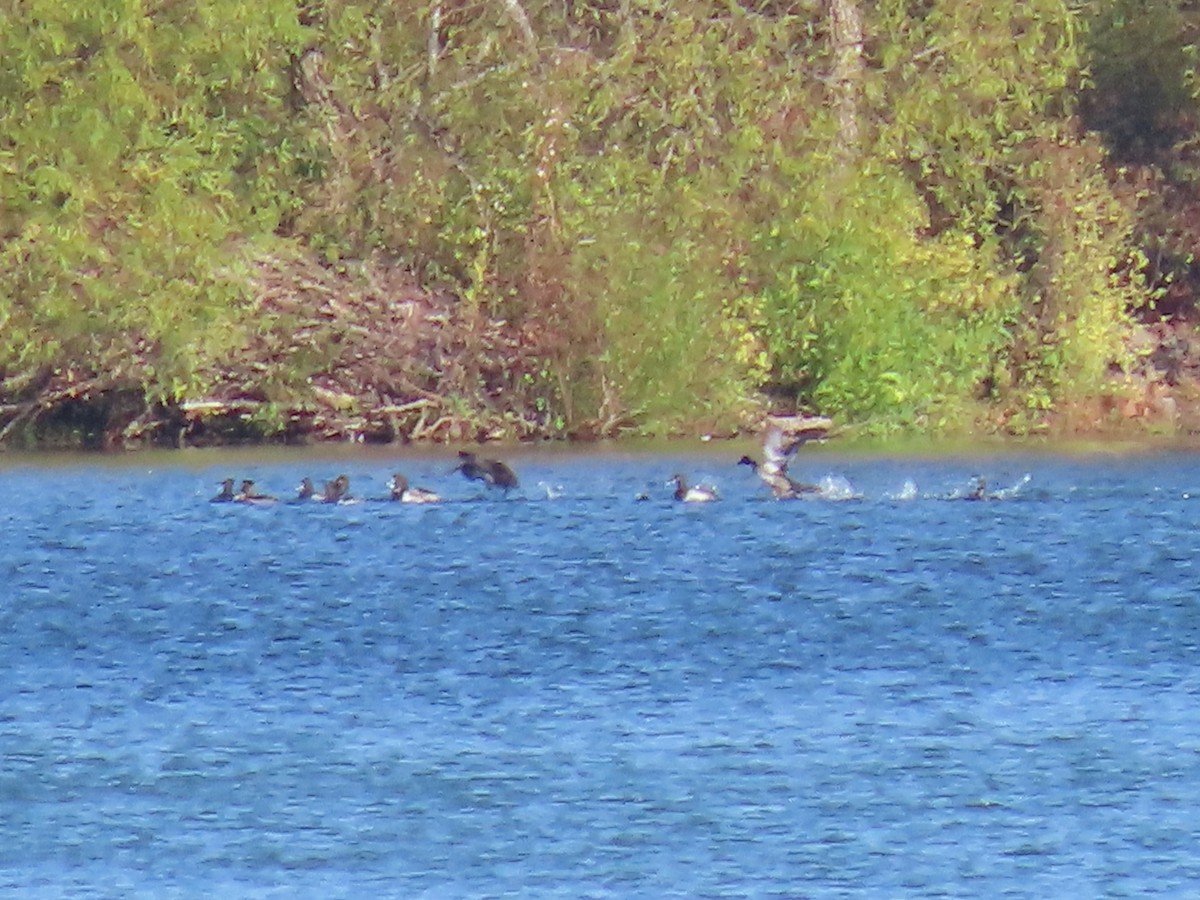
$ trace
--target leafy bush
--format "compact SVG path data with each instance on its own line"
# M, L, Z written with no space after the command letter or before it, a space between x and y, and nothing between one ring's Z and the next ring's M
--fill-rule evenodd
M829 179L815 181L786 207L754 245L755 255L769 267L763 278L766 335L776 363L775 378L816 409L835 409L851 420L869 421L875 431L911 430L936 431L966 427L977 412L972 404L1006 339L1005 324L1016 308L1015 279L996 265L997 246L976 247L977 237L953 229L931 238L920 235L928 224L923 207L909 184L892 173L864 171L854 173L832 172Z
M1200 108L1195 95L1196 62L1195 48L1180 0L1110 0L1094 5L1085 21L1089 61L1089 77L1081 96L1081 112L1088 126L1100 132L1119 160L1151 160L1194 127Z
M72 369L98 386L142 386L150 396L179 397L190 391L201 364L220 353L247 302L244 239L270 231L285 203L275 165L282 155L281 122L285 53L300 37L291 5L277 0L251 6L229 0L184 8L169 5L151 15L117 2L70 4L33 0L20 6L0 33L0 130L5 136L0 153L0 206L5 224L0 259L0 370L18 380L39 369Z
M1147 300L1143 274L1144 259L1132 248L1133 214L1114 196L1099 169L1103 151L1094 143L1038 145L1031 147L1026 207L1015 216L1016 233L1023 235L1022 252L1032 261L1023 286L1026 296L1025 310L1009 348L1019 398L1018 411L1036 423L1040 414L1065 395L1090 396L1105 389L1113 370L1130 368L1124 341L1132 312Z
M1104 154L1076 132L1072 92L1082 79L1078 13L1061 0L1005 4L840 0L832 5L756 3L424 3L342 0L305 4L219 0L150 9L113 0L81 5L28 0L0 35L0 210L0 387L7 397L68 369L97 388L134 388L165 402L202 395L230 349L276 345L256 338L253 262L264 258L321 260L330 272L381 259L393 275L405 268L436 303L458 357L437 385L457 424L504 418L500 407L533 409L543 433L732 429L757 409L761 387L880 432L963 428L998 404L1012 427L1029 427L1068 392L1097 391L1120 351L1126 311L1143 295L1126 214L1103 179ZM293 396L341 352L288 345L289 352L263 362L262 394ZM1112 17L1128 3L1113 0L1092 32L1093 47L1129 36ZM371 263L362 268L362 314L387 315L387 297L373 296ZM406 408L397 379L378 385L360 386ZM507 371L496 365L496 348L517 349Z

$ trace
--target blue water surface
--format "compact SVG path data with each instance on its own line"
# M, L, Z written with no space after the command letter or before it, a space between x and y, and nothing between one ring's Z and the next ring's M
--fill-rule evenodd
M714 450L702 455L517 455L523 487L506 498L448 474L445 458L174 457L48 465L10 464L1 470L0 641L0 892L20 897L1186 897L1200 892L1200 456L1070 457L1016 455L936 460L814 457L804 476L825 479L826 499L774 503L751 475ZM303 474L328 479L344 470L363 503L250 506L208 503L222 477L247 477L285 497ZM720 486L722 501L700 505L673 504L665 480L677 470ZM398 468L448 501L423 507L386 503L387 479ZM960 500L978 471L1002 497L977 504Z

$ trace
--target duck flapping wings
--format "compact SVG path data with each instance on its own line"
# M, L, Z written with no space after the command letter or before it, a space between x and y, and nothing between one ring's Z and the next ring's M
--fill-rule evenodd
M833 423L827 418L810 418L801 420L792 428L786 430L777 424L770 425L764 438L762 462L758 463L744 456L741 463L750 465L778 499L791 499L801 495L820 492L819 486L796 481L788 475L788 467L797 450L808 442L825 440Z

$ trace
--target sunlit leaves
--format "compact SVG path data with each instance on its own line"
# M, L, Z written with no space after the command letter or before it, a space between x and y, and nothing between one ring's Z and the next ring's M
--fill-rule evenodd
M850 155L841 147L828 10L818 3L486 2L356 0L166 3L25 0L0 29L0 316L5 364L70 360L102 369L121 346L138 346L151 393L177 397L250 314L243 269L256 249L281 237L326 263L381 256L411 268L427 287L460 297L463 312L515 322L545 365L510 387L532 392L549 420L635 419L646 429L670 428L698 406L710 422L737 423L764 383L801 404L890 427L945 428L1007 363L1017 370L1008 383L1052 398L1060 386L1092 380L1113 354L1122 307L1135 300L1137 275L1114 283L1128 231L1073 128L1071 92L1082 76L1076 13L1062 0L1007 4L898 0L858 4L866 37L853 107L860 137Z
M280 0L252 5L228 0L150 8L135 0L69 4L30 0L11 12L0 35L0 122L7 173L0 183L0 215L5 226L0 253L11 263L0 268L0 317L4 322L0 372L42 365L108 374L113 384L141 388L151 395L175 395L219 348L223 328L236 319L246 296L237 247L261 231L261 210L280 206L275 191L245 170L252 152L256 165L281 133L287 55L301 37L293 5Z

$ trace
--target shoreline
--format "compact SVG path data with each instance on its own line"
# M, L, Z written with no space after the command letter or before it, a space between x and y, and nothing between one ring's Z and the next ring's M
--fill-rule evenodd
M534 440L479 443L310 441L306 442L246 442L177 448L150 445L131 448L0 448L0 469L86 464L121 468L132 465L195 467L213 460L240 460L261 465L281 464L294 459L322 459L384 463L389 460L453 461L458 449L485 448L490 454L518 460L675 456L700 457L736 456L760 446L757 435L745 434L716 438L666 437L635 437L589 440ZM1089 458L1200 454L1200 434L1179 435L1079 435L1068 437L1035 437L925 438L831 440L803 447L798 458L809 460L940 460L1051 456Z

